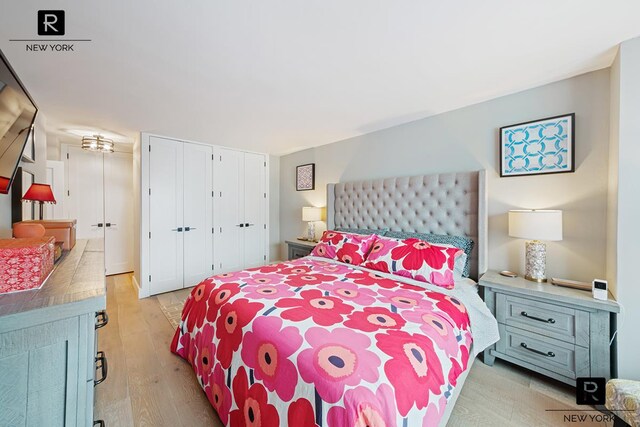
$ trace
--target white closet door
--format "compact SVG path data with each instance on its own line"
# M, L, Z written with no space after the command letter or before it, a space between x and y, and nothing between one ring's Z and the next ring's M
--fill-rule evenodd
M179 142L157 137L150 137L150 150L149 180L151 193L149 199L150 250L149 261L151 278L150 283L151 293L156 294L182 288L183 284L183 240L184 232L180 232L183 226L183 144Z
M214 220L215 224L214 243L215 264L217 273L239 270L244 269L243 241L244 227L243 207L244 202L242 180L244 168L244 153L225 149L215 149L214 158Z
M204 279L212 275L213 271L213 245L212 226L213 208L212 204L213 190L212 162L213 147L194 144L183 143L184 205L184 287L194 286Z
M266 231L265 227L266 223L266 167L264 155L249 153L245 153L244 171L243 176L244 184L244 188L242 193L244 198L244 218L245 226L243 239L244 253L244 268L249 268L265 264L266 258Z
M65 204L65 173L64 162L47 160L46 165L46 182L51 186L54 197L56 200L56 204L45 204L45 219L65 219L65 212L64 208Z
M133 177L132 169L133 165L132 153L112 153L105 155L104 160L105 174L105 260L106 274L110 275L133 271L133 191L132 187Z
M77 219L76 232L77 239L100 238L104 236L103 219L103 154L89 151L73 146L67 146L68 157L67 162L67 184L68 194L67 201L68 217Z

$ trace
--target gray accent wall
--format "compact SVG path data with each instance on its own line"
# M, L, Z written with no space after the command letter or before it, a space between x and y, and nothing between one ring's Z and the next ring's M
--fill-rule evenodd
M490 269L508 269L520 272L524 271L524 241L507 236L507 210L517 208L551 208L564 210L564 241L548 243L548 272L550 276L589 281L605 275L606 228L609 138L609 69L604 69L391 128L283 156L280 161L280 241L303 235L306 225L301 220L302 206L326 206L326 183L355 180L487 169L489 222L488 263ZM576 113L576 173L503 178L499 178L499 127L572 112ZM316 190L299 192L295 191L295 166L306 163L316 163ZM285 248L281 247L280 258L286 259Z
M608 240L607 277L618 300L625 308L619 319L618 352L618 368L620 378L640 380L640 346L637 329L640 322L640 312L637 308L640 298L640 288L637 277L640 231L640 192L638 188L640 181L640 72L640 37L622 43L611 70L611 108L610 193L608 208Z

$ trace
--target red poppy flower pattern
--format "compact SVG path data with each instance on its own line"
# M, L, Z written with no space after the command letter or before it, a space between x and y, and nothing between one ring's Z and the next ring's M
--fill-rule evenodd
M455 284L453 271L456 258L465 252L458 248L438 246L415 238L411 238L402 240L383 237L378 236L371 252L363 264L364 267L383 272L390 273L429 283L452 290Z
M185 304L180 325L171 344L171 350L191 364L201 387L225 426L245 425L266 427L284 425L343 427L366 426L437 425L460 376L468 369L472 339L467 308L453 295L429 290L354 268L347 263L307 257L298 260L212 277L194 287ZM328 244L343 242L344 233L326 235ZM394 249L383 245L377 251L392 254ZM343 244L337 251L350 252L349 246ZM449 260L445 253L444 269Z
M328 230L323 233L322 238L314 248L310 255L326 258L334 259L347 264L356 265L362 264L377 239L377 235L364 235L338 232L336 231Z
M343 321L343 315L349 313L353 310L352 306L343 303L341 299L336 297L326 296L320 290L315 289L300 292L300 298L285 298L276 302L275 306L281 308L286 308L281 314L282 318L296 322L300 322L305 320L311 318L315 324L325 326L330 326Z

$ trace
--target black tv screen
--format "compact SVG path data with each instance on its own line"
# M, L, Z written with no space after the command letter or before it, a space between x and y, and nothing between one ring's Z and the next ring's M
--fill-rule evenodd
M10 66L3 53L0 50L0 174L0 193L7 194L11 186L27 140L31 132L37 111L37 107Z

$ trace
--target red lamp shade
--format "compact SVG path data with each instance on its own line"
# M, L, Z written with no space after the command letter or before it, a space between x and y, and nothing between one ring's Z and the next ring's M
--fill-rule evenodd
M0 176L0 194L4 194L8 193L9 183L10 183L10 179L2 176Z
M22 199L23 200L37 201L47 203L51 203L55 204L56 202L52 191L50 185L34 183L31 186L25 194Z

